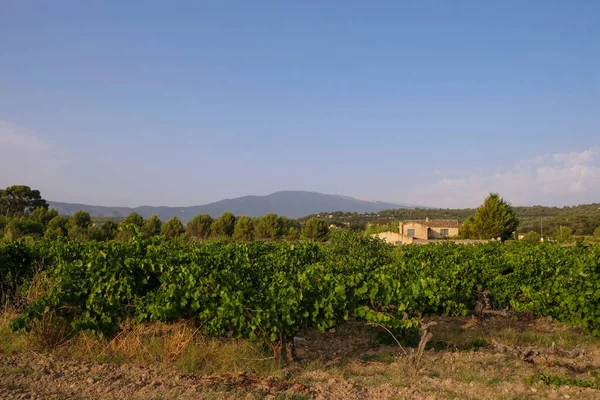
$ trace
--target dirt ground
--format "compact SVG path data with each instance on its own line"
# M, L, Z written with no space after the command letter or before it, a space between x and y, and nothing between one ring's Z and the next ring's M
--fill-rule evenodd
M185 372L176 364L158 364L122 361L94 362L66 355L65 351L20 349L8 351L0 345L0 399L238 399L487 399L600 399L600 390L570 386L549 386L542 383L526 384L526 378L534 375L549 374L594 381L593 372L600 371L600 340L548 320L510 317L468 318L437 318L428 320L438 324L432 328L433 337L420 362L415 363L411 347L399 347L388 333L379 328L357 323L349 323L329 333L302 332L296 340L298 360L263 373L236 367L230 372L211 374Z

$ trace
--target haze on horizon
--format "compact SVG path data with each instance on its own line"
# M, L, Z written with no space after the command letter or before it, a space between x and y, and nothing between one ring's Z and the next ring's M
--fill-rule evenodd
M0 187L23 183L40 190L47 200L109 206L196 205L247 195L263 195L282 190L303 190L346 195L364 199L442 207L474 207L490 192L497 192L515 205L572 205L600 201L600 50L600 2L579 1L433 2L358 3L333 1L318 5L283 2L89 2L69 0L54 2L8 0L0 5Z

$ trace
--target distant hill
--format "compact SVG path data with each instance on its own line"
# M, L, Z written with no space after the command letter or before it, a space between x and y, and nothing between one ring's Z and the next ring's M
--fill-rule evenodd
M107 207L49 201L50 207L56 209L60 215L71 215L80 210L88 212L93 217L124 217L134 211L146 218L156 214L163 222L175 216L186 222L199 214L207 214L216 217L227 211L237 215L244 215L252 217L260 216L270 212L291 218L299 218L306 215L324 212L342 211L346 212L371 213L386 209L409 208L414 208L414 206L373 201L361 200L346 196L303 191L281 191L264 196L245 196L231 199L227 199L204 205L187 207L143 206L134 208L124 207Z

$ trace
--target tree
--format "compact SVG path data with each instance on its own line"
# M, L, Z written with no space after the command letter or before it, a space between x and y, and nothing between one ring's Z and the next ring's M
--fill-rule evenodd
M273 213L269 213L263 216L255 218L255 229L254 231L256 239L277 240L281 235L280 221L277 215Z
M139 214L135 212L132 212L123 220L119 226L119 230L116 235L116 239L123 242L127 242L133 238L135 234L134 232L135 228L131 229L130 230L130 226L133 226L142 229L144 225L144 218Z
M295 219L291 219L284 216L280 216L279 219L279 223L282 237L289 241L294 241L299 240L302 228L300 222Z
M475 215L467 219L463 224L461 232L462 237L473 239L491 239L500 237L503 241L509 239L517 227L519 221L511 205L503 199L496 193L491 193L485 200L483 204L476 209Z
M29 218L25 217L15 217L10 220L4 229L4 237L9 240L13 239L17 239L24 236L33 235L35 236L42 235L44 231L44 226L40 223Z
M118 226L115 222L111 221L107 221L98 226L93 226L89 228L88 232L91 240L101 241L105 241L113 239L119 234L123 232L118 232Z
M232 237L235 227L236 218L231 212L225 212L212 223L210 228L212 236L217 237Z
M138 226L136 227L142 228L144 225L144 218L139 214L135 212L131 212L122 222L121 225L123 226L128 224L132 224Z
M46 227L45 236L52 237L52 238L66 236L67 234L67 221L64 217L56 216L48 222Z
M598 241L600 241L600 226L596 228L593 233L594 238Z
M209 237L211 233L211 226L213 222L213 218L207 214L201 214L196 216L191 220L187 224L187 232L190 237L205 239Z
M165 237L170 238L174 238L179 236L185 233L185 229L181 221L175 216L165 223L162 228L162 233Z
M54 209L47 209L42 207L38 207L29 214L27 217L45 226L49 223L49 221L58 216L58 212Z
M572 241L572 236L573 230L569 227L565 226L561 226L556 232L555 234L555 238L559 243L563 244L568 243Z
M86 229L93 224L92 223L91 216L87 212L79 210L71 217L70 217L68 221L69 227L77 227L79 228Z
M293 226L289 228L286 235L286 240L291 241L296 241L300 238L301 234L301 230Z
M328 237L329 231L328 223L326 220L319 218L310 218L306 223L302 231L302 236L307 240L314 242L319 242L326 241Z
M243 216L237 219L235 225L233 236L233 239L237 240L246 241L251 241L254 237L254 224L251 217Z
M541 239L540 235L535 231L530 231L524 236L522 240L529 243L539 243Z
M154 215L153 216L146 220L143 229L144 236L149 237L157 236L160 235L162 227L162 222L159 218L158 216Z
M93 224L90 215L86 212L80 210L76 212L73 216L69 218L68 223L68 236L73 239L77 240L84 241L89 239L89 227Z
M48 203L41 196L39 190L32 190L29 186L19 185L14 185L0 191L0 214L8 217L21 216L29 214L32 211L38 208L48 209Z

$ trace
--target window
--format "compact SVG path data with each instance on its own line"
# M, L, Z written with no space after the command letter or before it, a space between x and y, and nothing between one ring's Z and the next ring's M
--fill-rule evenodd
M447 229L441 229L440 231L440 235L443 236L448 236L449 232L449 230Z
M409 237L414 237L415 235L415 229L409 229L408 228L407 233Z

